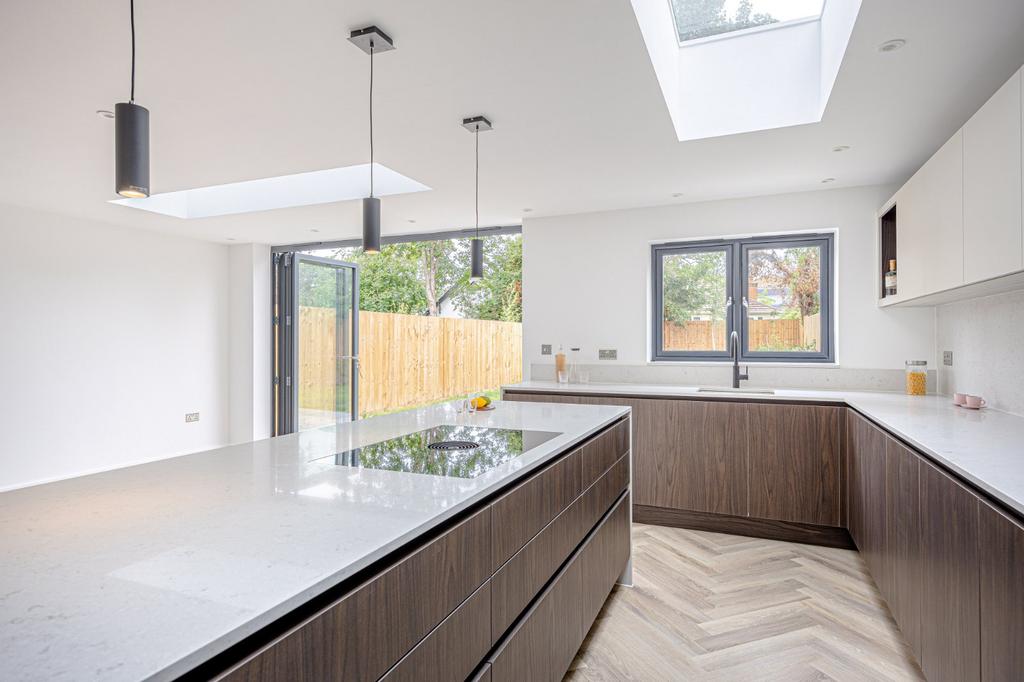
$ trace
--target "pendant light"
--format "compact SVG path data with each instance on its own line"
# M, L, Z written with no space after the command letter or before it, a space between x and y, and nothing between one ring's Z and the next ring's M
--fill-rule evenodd
M483 243L479 234L479 133L491 130L492 126L489 120L483 116L477 116L463 119L462 126L474 134L475 142L475 234L471 241L471 261L470 282L480 282L484 276Z
M135 37L134 0L130 0L131 48L131 88L129 102L115 104L115 140L116 190L119 195L130 198L139 198L148 197L150 193L149 180L149 110L134 103L135 79Z
M380 253L380 199L374 196L373 177L374 148L373 143L373 58L375 53L394 50L394 44L390 37L374 25L361 29L352 31L348 40L370 55L369 86L369 99L370 187L369 196L362 200L362 245L364 253Z

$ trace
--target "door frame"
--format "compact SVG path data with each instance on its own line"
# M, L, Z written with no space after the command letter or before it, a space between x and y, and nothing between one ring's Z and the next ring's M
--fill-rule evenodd
M349 398L351 421L358 420L359 330L359 264L330 258L309 255L293 251L274 254L274 303L276 310L273 316L273 324L275 363L273 382L274 436L295 432L298 425L298 409L299 351L297 318L300 265L304 262L352 271L352 332L351 355L345 356L351 363L351 382Z

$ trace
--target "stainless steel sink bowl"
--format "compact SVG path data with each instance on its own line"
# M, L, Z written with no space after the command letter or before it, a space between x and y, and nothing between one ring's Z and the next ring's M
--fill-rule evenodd
M702 393L743 394L770 395L775 395L775 389L743 387L739 388L725 387L698 387L697 392Z

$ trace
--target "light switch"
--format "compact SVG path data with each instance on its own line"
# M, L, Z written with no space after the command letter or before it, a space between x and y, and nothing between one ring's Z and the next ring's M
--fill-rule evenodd
M541 355L552 355L552 344L542 344L541 349Z

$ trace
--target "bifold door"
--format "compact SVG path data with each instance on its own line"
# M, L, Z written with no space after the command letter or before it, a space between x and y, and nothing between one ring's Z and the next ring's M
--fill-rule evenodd
M358 265L296 253L280 253L275 258L275 304L274 327L275 362L275 436L356 419L358 414Z

